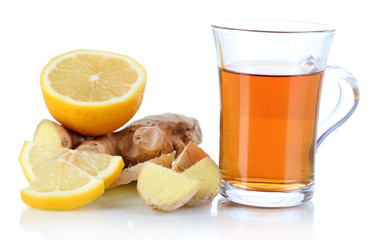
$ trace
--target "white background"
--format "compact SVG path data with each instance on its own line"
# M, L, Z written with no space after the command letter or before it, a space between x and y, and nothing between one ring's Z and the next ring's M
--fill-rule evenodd
M176 1L71 0L65 1L2 1L0 3L0 51L1 157L0 180L1 187L0 208L0 233L10 239L153 239L269 239L387 239L386 229L387 199L385 194L387 181L386 132L386 106L385 93L387 86L385 56L387 52L386 18L384 1L307 0L279 1L216 0ZM137 60L148 70L148 80L144 101L135 119L148 115L169 112L181 113L196 118L200 121L204 136L202 147L216 160L218 156L219 103L218 80L214 45L210 25L213 21L235 18L256 18L287 19L327 23L337 28L328 63L346 67L357 77L361 90L359 107L353 116L343 127L328 138L319 149L316 161L316 193L312 201L298 208L265 210L231 205L219 198L210 205L192 209L181 209L173 213L163 214L150 210L141 201L132 186L109 192L93 203L72 212L56 212L31 209L21 201L20 190L28 186L18 162L18 156L24 141L32 139L36 125L44 118L52 119L45 106L40 89L39 80L41 71L50 59L65 52L78 49L105 50L129 55Z

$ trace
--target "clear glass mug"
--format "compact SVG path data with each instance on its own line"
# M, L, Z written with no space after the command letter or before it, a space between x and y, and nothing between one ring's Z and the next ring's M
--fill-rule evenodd
M215 41L219 70L221 101L220 124L220 155L219 164L222 174L222 183L221 194L231 201L247 205L263 207L285 207L298 205L312 197L314 190L314 162L317 148L326 137L345 122L352 114L358 105L359 91L357 82L351 73L342 68L327 65L327 59L335 29L324 24L291 21L269 20L228 20L212 26ZM340 91L340 97L335 108L323 124L318 124L320 98L323 81L337 81Z

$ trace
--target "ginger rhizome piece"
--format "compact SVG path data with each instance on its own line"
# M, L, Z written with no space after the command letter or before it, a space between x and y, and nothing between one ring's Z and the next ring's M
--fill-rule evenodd
M217 165L203 150L193 143L190 142L175 162L172 168L170 169L147 162L143 164L138 176L137 189L144 202L153 209L163 211L172 211L184 205L195 206L211 202L219 192L221 185L221 174ZM195 188L194 180L200 183L198 189Z
M65 139L66 147L75 148L78 150L89 151L114 155L122 156L126 167L132 166L149 160L175 151L178 156L190 141L200 145L202 138L202 133L198 122L196 119L177 114L166 113L159 115L154 115L135 121L120 131L97 137L86 137L67 130L63 127L50 121L52 124L46 122L39 124L46 127L38 127L35 134L35 139L48 144L57 144ZM61 127L61 131L56 131L54 124ZM78 139L79 136L83 140L79 142L71 139Z
M188 203L188 205L198 205L210 202L218 193L220 189L221 185L221 174L219 168L215 162L199 147L195 143L191 142L185 147L183 152L178 156L171 169L177 172L181 172L186 175L201 181L202 184L200 190L193 197Z
M183 172L183 174L190 177L198 180L202 183L200 188L198 192L189 200L187 204L192 206L207 203L213 200L220 190L221 184L221 174L219 169L217 165L213 160L208 157L206 157L195 164Z
M161 211L172 211L186 204L199 190L201 185L200 181L169 169L155 164L146 162L142 168L138 177L137 188L139 194L145 203L153 209Z
M119 176L108 188L112 188L120 185L127 184L138 179L138 176L145 162L137 164L131 167L126 168L122 170ZM157 157L147 161L147 162L152 163L168 168L170 168L174 159L175 153L176 152L171 152L173 153L163 154L159 157Z
M68 130L62 126L50 120L44 119L38 125L34 135L34 142L43 144L47 144L59 147L74 148L78 146L85 141L85 137L72 131Z
M178 157L172 167L172 170L179 172L183 172L202 159L210 156L206 153L199 147L194 143L193 142L189 142L183 151Z

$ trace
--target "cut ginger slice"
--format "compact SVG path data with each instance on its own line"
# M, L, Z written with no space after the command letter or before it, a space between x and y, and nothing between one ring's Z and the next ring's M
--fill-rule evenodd
M140 172L138 177L137 188L138 192L145 203L153 209L161 211L172 211L184 205L197 193L201 185L200 181L182 174L176 172L170 169L151 163L145 163Z
M192 206L193 205L198 205L206 203L212 201L214 197L218 194L221 186L221 174L219 169L217 165L213 160L208 157L206 157L195 164L182 173L189 177L194 178L198 180L202 183L200 188L198 192L192 197L187 204Z
M35 132L33 142L38 143L51 145L59 147L74 148L82 143L85 139L84 137L76 133L66 129L61 125L47 119L43 119L38 125Z
M43 119L39 124L35 132L34 137L34 142L38 143L47 144L59 147L65 147L70 148L70 142L65 140L67 139L71 139L70 135L69 134L62 126L51 121L46 119ZM57 136L67 136L65 137L59 137Z
M177 172L183 172L190 167L201 160L206 157L210 156L206 153L199 147L194 143L193 142L189 142L182 152L178 157L174 163L171 169Z

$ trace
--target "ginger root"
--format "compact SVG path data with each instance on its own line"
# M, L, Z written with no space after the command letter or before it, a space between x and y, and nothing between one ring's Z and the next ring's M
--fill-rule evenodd
M133 181L137 181L139 173L146 162L152 163L168 168L170 168L174 159L175 153L176 152L173 152L168 154L163 154L159 157L154 158L142 163L140 163L134 166L123 169L118 177L108 188L112 188L121 185L127 184Z
M149 207L156 210L169 212L175 210L188 202L199 190L201 185L200 181L182 174L176 172L172 170L152 163L146 162L139 173L137 185L137 190L140 196Z
M211 202L219 192L221 185L221 173L216 163L200 148L192 142L190 142L175 162L171 169L149 162L141 163L141 168L138 174L137 190L143 200L150 208L161 211L172 211L184 205L191 206L199 205Z
M192 206L204 204L209 202L213 200L215 196L219 193L221 185L221 173L217 164L209 157L210 156L194 143L190 142L185 148L183 152L178 156L171 169L177 172L182 173L192 178L199 180L202 184L199 190L187 203L187 205Z
M93 138L79 135L79 134L72 132L57 124L48 120L44 120L39 124L46 127L38 127L36 131L34 140L46 143L60 141L62 146L74 149L108 154L121 156L124 160L126 168L137 164L175 151L178 156L190 141L196 144L200 144L202 140L202 133L198 122L196 119L177 114L165 113L165 114L149 116L134 122L130 124L122 130L105 135ZM61 131L54 130L58 125Z
M37 143L53 145L54 146L60 147L73 148L78 146L87 139L82 136L72 131L68 130L62 126L50 120L44 119L39 123L35 132L33 141Z
M193 142L189 142L183 151L178 157L173 165L171 169L177 172L183 172L201 160L206 157L210 156L206 153L199 147L194 143Z
M205 157L205 158L199 161L189 168L182 173L187 176L198 180L202 183L200 188L196 194L187 202L187 205L194 206L204 204L212 201L219 192L221 185L221 173L216 163L209 157Z

